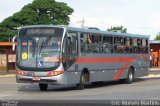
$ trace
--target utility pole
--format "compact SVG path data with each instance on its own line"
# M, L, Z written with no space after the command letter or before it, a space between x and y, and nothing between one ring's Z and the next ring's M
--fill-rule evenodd
M84 28L84 22L85 24L84 17L83 19L77 22L77 23L81 23L81 27Z
M85 22L83 17L81 27L84 28L84 24Z

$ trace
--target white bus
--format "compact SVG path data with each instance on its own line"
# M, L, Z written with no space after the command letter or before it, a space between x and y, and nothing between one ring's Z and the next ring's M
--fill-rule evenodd
M148 44L149 36L139 35L136 34L120 33L88 29L69 27L60 26L44 25L37 25L31 26L20 27L17 40L18 44L17 46L16 67L16 79L18 83L39 83L40 90L44 91L48 89L48 84L77 84L78 89L83 89L85 83L99 82L106 81L117 80L124 81L127 83L132 83L134 79L139 77L148 75L149 61L149 55Z

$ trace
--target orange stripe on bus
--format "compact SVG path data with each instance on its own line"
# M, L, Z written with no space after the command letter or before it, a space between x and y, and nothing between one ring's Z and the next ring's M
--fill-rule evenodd
M109 63L112 62L110 63L117 62L130 62L134 60L136 58L78 58L76 62L77 64L82 63Z
M125 70L129 65L131 63L128 63L126 64L119 70L118 71L113 78L114 80L118 80L121 76Z
M123 66L122 67L119 71L118 69L118 71L115 75L113 79L115 80L119 80L121 76L125 70L127 68L128 68L129 65L134 62L134 61L142 56L148 56L149 58L149 55L147 54L142 54L137 56L131 61L127 61L128 63ZM148 62L148 59L147 60Z

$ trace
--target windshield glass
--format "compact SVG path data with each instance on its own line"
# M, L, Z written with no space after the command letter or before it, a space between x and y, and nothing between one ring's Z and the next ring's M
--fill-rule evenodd
M27 68L42 68L40 69L48 68L52 68L57 66L58 64L59 66L59 60L61 40L62 40L63 29L58 29L52 28L46 29L48 28L31 28L29 29L22 29L19 34L18 47L18 57L17 64L22 67Z

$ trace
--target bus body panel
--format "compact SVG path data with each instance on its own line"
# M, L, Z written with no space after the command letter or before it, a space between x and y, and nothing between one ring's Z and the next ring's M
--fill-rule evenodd
M67 71L67 84L75 84L79 83L81 74L80 70L79 72Z

